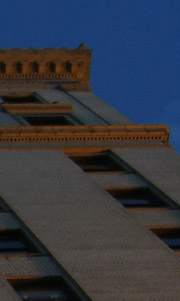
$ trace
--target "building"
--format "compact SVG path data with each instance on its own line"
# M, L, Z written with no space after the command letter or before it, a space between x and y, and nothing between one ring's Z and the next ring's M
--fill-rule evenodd
M180 256L180 210L180 161L179 156L168 143L169 131L166 125L137 125L105 103L93 94L89 85L89 77L91 52L82 44L76 49L27 49L0 50L0 180L0 286L1 290L0 301L29 300L113 300L180 300Z

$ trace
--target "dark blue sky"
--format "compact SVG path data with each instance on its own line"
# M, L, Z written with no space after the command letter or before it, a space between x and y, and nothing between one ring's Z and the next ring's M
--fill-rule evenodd
M174 0L76 0L0 0L1 7L0 12L0 48L27 48L31 47L38 48L50 47L59 48L63 47L75 48L82 42L86 43L87 47L93 49L91 76L91 85L95 93L114 107L139 124L167 124L171 130L171 143L180 154L180 31L180 0Z

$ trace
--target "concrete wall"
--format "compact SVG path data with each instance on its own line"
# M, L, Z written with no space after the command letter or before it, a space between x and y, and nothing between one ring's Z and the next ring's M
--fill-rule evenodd
M103 119L92 110L87 107L89 106L84 105L84 104L73 97L71 95L59 90L37 90L36 93L46 101L49 103L57 102L64 103L71 103L73 106L73 115L83 123L87 125L107 125L108 123L107 121Z
M166 196L173 203L180 205L180 163L179 156L171 148L144 148L139 144L139 148L121 148L111 150L135 173L103 174L86 174L64 154L59 151L43 151L31 150L17 151L13 150L9 151L1 150L0 155L0 194L21 220L35 236L36 240L45 247L48 252L36 257L0 258L0 271L3 276L32 276L61 275L60 264L64 268L85 292L89 295L91 299L99 301L103 300L179 300L180 292L179 282L180 278L180 257L169 248L146 228L150 226L180 226L180 215L179 210L139 211L128 211L104 190L104 188L116 187L120 188L151 187ZM133 124L130 120L113 109L90 92L76 92L68 93L58 90L36 90L35 92L48 103L54 102L73 103L73 115L83 123L88 125L119 124ZM17 229L21 226L10 212L0 212L0 229ZM0 300L19 300L7 282L1 277L0 283L3 287ZM0 117L0 125L15 125L19 124L14 118L1 112ZM51 259L51 255L60 263L56 265Z
M86 107L95 112L96 112L97 115L105 120L110 124L115 125L124 125L133 124L133 122L123 115L121 114L110 106L105 102L95 95L94 93L90 92L73 92L69 93L71 95L76 99L86 106Z
M55 101L65 103L73 103L73 111L74 115L87 125L101 125L105 124L120 125L124 125L133 124L133 122L123 115L111 107L91 92L72 92L66 93L62 91L58 90L36 90L37 94L39 95L48 102L53 102Z
M180 187L179 183L180 179L180 157L174 150L170 148L160 149L156 148L152 149L147 149L142 148L138 149L123 149L113 150L119 156L136 171L143 177L163 192L178 204L180 205Z
M93 300L153 300L170 300L173 295L175 301L180 295L179 279L180 281L179 257L166 246L132 215L115 200L97 183L86 174L61 152L57 151L0 151L0 162L1 166L0 173L1 178L0 187L1 194L4 199L49 251Z
M0 112L0 126L16 126L21 125L17 118L11 115L6 113Z

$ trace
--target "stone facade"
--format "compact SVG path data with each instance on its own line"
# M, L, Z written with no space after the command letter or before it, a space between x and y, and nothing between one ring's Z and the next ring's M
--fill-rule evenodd
M173 238L178 244L180 224L180 189L179 185L180 169L180 158L168 143L169 131L165 125L136 125L126 117L110 107L91 92L88 83L91 51L81 48L73 50L8 50L0 53L1 68L0 79L1 108L0 117L0 194L1 198L0 203L0 273L1 301L22 300L13 286L14 281L52 277L58 277L65 282L72 295L72 300L138 300L179 300L180 296L179 247L173 249L172 245L165 243L156 235L156 231L177 231ZM26 254L16 252L9 254L1 250L1 232L20 231L34 244L36 250ZM76 79L57 77L62 71L63 61L72 63L71 72L76 74ZM37 62L35 71L30 72L30 62ZM123 194L123 200L112 195L113 191ZM46 83L51 70L52 78ZM34 77L24 75L36 73ZM130 191L131 198L126 197ZM12 62L19 63L15 67ZM46 67L53 68L47 71ZM22 52L22 58L18 57ZM46 66L47 62L52 63Z

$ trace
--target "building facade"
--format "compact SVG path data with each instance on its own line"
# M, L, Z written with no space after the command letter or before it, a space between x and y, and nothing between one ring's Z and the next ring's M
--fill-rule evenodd
M94 95L89 85L91 50L86 49L82 43L77 49L27 49L0 50L0 210L0 301L27 300L114 300L180 300L180 210L180 161L179 156L168 143L169 131L166 125L137 125Z

